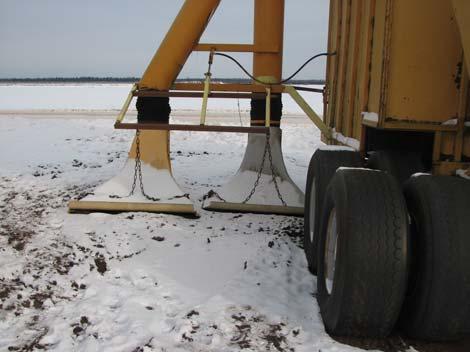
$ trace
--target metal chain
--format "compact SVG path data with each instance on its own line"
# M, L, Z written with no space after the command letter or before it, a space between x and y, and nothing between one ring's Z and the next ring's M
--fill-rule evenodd
M137 128L135 137L136 145L136 154L134 170L133 184L132 185L131 190L128 196L132 196L134 194L136 186L137 181L137 177L139 178L140 188L142 195L144 195L146 199L156 202L160 201L162 199L150 196L145 192L143 183L142 170L141 162L140 145L140 129L139 131Z
M267 139L267 143L268 149L267 147L268 152L270 169L271 169L272 178L277 194L279 199L283 205L283 206L287 206L287 205L282 196L280 191L279 186L276 179L276 171L275 173L272 157L271 148L269 140L269 134L268 132Z
M251 199L255 192L261 178L262 172L265 162L268 147L270 150L270 133L269 129L266 135L266 142L263 154L261 165L260 165L256 180L249 194L248 195L242 203L243 204L245 204Z
M147 199L156 202L160 201L162 199L150 196L145 192L143 183L142 168L141 162L140 143L140 130L137 129L135 137L136 145L136 153L134 171L133 181L130 193L125 197L129 197L133 195L135 191L137 183L137 177L139 180L140 184L140 188L142 195ZM190 197L188 193L182 195L178 195L165 199L168 200L172 200L182 198L189 198ZM114 195L110 195L109 198L126 198L120 196Z
M270 142L270 131L268 131L266 135L266 142L263 154L261 165L260 165L256 180L249 194L242 202L242 204L246 204L252 197L255 193L261 179L262 173L266 159L266 154L268 156L272 179L279 199L284 206L288 206L282 197L276 177L277 174L274 168L272 157L272 154ZM135 191L137 183L137 177L139 180L141 193L147 199L156 202L160 201L160 198L153 197L147 194L144 189L142 171L140 148L140 130L137 129L135 138L136 144L136 154L134 170L133 183L128 197L132 196ZM204 198L209 198L214 196L220 199L221 201L225 202L227 201L214 191L210 191ZM188 193L183 195L172 197L177 198L189 197Z
M249 194L246 198L241 204L246 204L253 196L260 181L266 158L266 153L268 156L272 179L279 199L284 206L288 206L287 205L282 196L277 182L276 175L277 173L275 172L273 163L272 156L270 141L270 131L268 130L266 137L266 142L262 160L257 176L257 178L252 189Z
M242 126L243 128L242 116L241 116L240 101L239 97L237 97L238 114L239 116L240 126Z
M242 204L246 204L252 197L256 191L257 187L259 184L266 159L266 155L268 155L271 173L272 179L279 199L283 205L283 206L287 206L287 204L284 200L280 191L279 186L277 182L276 176L276 172L273 165L272 155L270 141L270 131L268 130L266 137L266 142L264 150L263 155L262 161L258 172L256 180L250 192L246 198L242 202ZM219 195L216 191L210 190L205 196L204 194L203 200L210 198L214 196L223 202L228 202L224 198Z

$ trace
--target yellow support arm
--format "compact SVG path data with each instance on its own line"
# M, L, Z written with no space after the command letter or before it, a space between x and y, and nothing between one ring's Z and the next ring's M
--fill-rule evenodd
M197 44L213 14L216 10L221 0L186 0L175 20L141 79L139 83L139 89L143 89L147 88L165 91L170 89L172 85L193 49Z
M321 131L328 139L332 138L332 134L330 129L310 106L294 87L290 86L285 86L285 92L288 93L304 112Z
M117 122L122 122L127 112L133 97L134 92L137 90L137 84L133 84L132 88L131 89L117 118Z

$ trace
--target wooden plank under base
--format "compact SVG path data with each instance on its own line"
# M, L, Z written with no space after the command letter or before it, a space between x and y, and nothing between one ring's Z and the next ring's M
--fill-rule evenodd
M227 202L218 202L214 201L207 204L209 205L202 207L206 210L210 210L232 212L256 213L267 214L289 215L296 216L304 216L304 208L300 207L268 205L251 204L247 204Z
M119 212L145 212L162 213L181 214L196 215L197 213L192 204L153 203L120 202L90 201L71 201L68 206L69 208L69 212L74 213L78 212L82 213L87 212L110 212L114 213Z

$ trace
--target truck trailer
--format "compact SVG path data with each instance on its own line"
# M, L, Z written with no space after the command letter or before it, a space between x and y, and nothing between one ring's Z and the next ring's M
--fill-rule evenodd
M170 131L204 131L222 133L248 133L248 146L239 171L221 190L209 192L204 198L204 209L220 211L251 212L304 216L304 249L310 272L317 277L317 298L326 330L334 336L386 337L398 326L410 337L434 341L456 340L470 332L470 99L469 84L470 50L470 3L465 0L330 0L328 51L312 56L293 76L282 79L284 21L284 0L254 0L254 39L252 44L199 43L200 38L221 0L186 0L181 10L142 77L132 88L115 123L115 128L137 130L128 160L121 174L96 189L94 193L69 204L69 211L139 211L195 214L193 203L172 177L169 150ZM289 94L322 133L324 147L312 152L304 194L288 175L282 156L282 94ZM249 99L251 103L251 126L212 126L206 113L208 100L217 98ZM171 99L202 97L200 124L175 124L170 121ZM326 83L321 90L296 86L289 83L301 69L314 60L327 58ZM207 52L209 69L199 83L175 83L176 79L190 53ZM213 60L228 60L238 67L252 82L224 84L212 80ZM302 94L303 90L323 94L324 110L315 112ZM250 73L231 53L253 53L253 69ZM138 115L136 122L126 121L126 112L135 96ZM261 188L262 181L270 185Z

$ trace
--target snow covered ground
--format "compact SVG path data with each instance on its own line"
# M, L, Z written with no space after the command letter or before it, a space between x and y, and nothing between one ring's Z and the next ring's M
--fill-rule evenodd
M301 245L303 219L279 216L207 212L200 209L203 195L211 189L217 189L236 172L244 152L245 135L178 132L172 133L171 154L175 178L197 203L200 218L192 219L171 215L138 213L74 215L67 213L67 200L87 193L117 173L124 164L132 137L131 131L113 131L113 113L32 113L0 112L0 351L7 351L200 351L303 351L342 352L360 350L335 341L325 333L315 298L316 286L315 277L309 274ZM283 123L284 135L283 145L287 168L294 181L303 189L310 155L321 145L319 131L304 117L286 116ZM45 101L55 102L48 87L41 89L34 87L34 92L16 99L17 103L9 105L0 89L0 110L42 108L59 109L67 105L63 102L50 107ZM85 99L84 106L72 106L80 110L103 107ZM196 122L197 117L183 115L174 117L176 121ZM123 101L120 96L105 106L113 109Z
M18 84L12 85L0 84L0 110L21 110L25 109L44 110L119 110L131 88L131 84L49 84L45 85L25 84ZM172 99L172 109L179 111L191 111L200 110L202 99L196 98L186 99ZM237 99L210 99L208 109L214 111L238 111ZM306 98L317 113L323 113L323 99L321 94L306 92L301 93ZM302 114L301 110L289 96L283 96L284 112L291 114ZM249 100L241 99L239 108L243 111L249 111L250 104ZM314 85L309 87L321 89L324 86ZM133 105L131 109L136 109Z

